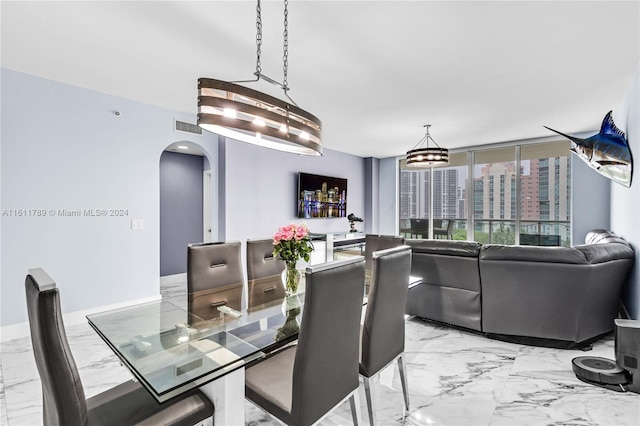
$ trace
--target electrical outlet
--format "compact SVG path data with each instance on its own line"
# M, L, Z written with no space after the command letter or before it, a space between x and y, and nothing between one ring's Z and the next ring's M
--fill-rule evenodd
M134 230L140 230L144 228L144 224L142 219L132 219L131 222L131 229Z

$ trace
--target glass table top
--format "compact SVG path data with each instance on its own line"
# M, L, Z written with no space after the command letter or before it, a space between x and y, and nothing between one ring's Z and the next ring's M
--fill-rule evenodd
M261 358L276 348L297 339L303 309L305 292L305 280L303 274L297 294L281 297L238 311L225 306L210 305L218 312L206 319L190 313L187 294L163 298L159 301L108 311L87 316L89 323L134 375L158 401L162 402L187 390L198 387ZM411 276L410 285L420 279ZM367 296L363 294L363 304L367 304ZM265 280L281 279L279 275ZM264 277L259 283L265 283Z
M260 305L241 312L222 306L218 308L220 314L217 318L205 320L188 312L186 305L186 297L167 297L160 301L94 314L87 316L89 323L144 386L161 402L190 389L206 383L260 358L275 348L297 338L299 318L304 300L304 292Z

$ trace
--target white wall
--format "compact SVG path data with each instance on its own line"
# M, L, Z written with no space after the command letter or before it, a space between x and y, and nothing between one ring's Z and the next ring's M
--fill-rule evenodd
M217 136L206 134L202 136L174 131L174 118L194 123L195 117L3 69L1 73L1 211L1 270L0 274L1 308L0 325L27 321L23 280L28 268L44 267L60 287L63 312L75 311L159 295L159 158L165 147L176 141L189 140L200 144L207 153L213 168L217 167ZM59 217L57 209L125 209L129 213L123 217ZM11 209L35 209L47 212L45 217L12 215ZM130 230L130 219L143 219L144 230ZM113 109L122 112L119 117L113 114Z
M571 193L571 233L573 245L583 244L587 233L594 229L610 229L610 207L609 202L611 189L610 180L595 171L574 154L571 154L571 178L572 182Z
M397 157L381 159L379 163L379 195L378 199L379 203L379 233L383 235L395 235L398 233L399 221L398 199L399 179L399 167Z
M632 244L636 254L635 265L624 291L623 300L632 319L640 319L640 179L640 64L632 80L624 98L619 108L613 114L616 125L625 132L634 160L634 167L631 187L627 188L611 181L611 201L610 205L611 229L622 236Z

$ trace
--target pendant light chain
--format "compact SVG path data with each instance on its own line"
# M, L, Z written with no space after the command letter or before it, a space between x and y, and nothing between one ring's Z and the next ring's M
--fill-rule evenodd
M261 0L257 0L256 9L256 66L253 80L226 81L207 78L198 78L198 126L206 130L227 138L264 147L302 155L322 156L322 123L317 117L301 108L292 100L288 93L288 0L284 0L284 24L282 56L283 62L283 79L282 83L262 73L261 57L263 38L263 28ZM261 81L276 86L285 92L282 98L241 85L243 83L255 83Z
M284 30L283 34L284 38L283 47L283 71L284 77L283 84L283 88L285 92L290 89L288 89L288 0L284 0Z
M262 26L261 9L261 5L260 0L257 0L256 13L257 14L256 21L256 31L257 29L256 38L257 51L256 70L256 76L259 76L261 73L261 56L262 34Z

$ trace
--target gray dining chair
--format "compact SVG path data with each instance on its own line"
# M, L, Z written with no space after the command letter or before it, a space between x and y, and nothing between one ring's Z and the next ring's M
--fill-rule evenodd
M401 246L405 244L405 238L401 236L366 234L365 237L365 258L366 280L368 286L371 282L371 277L373 266L373 253L380 250Z
M158 403L141 384L131 381L118 385L86 400L83 386L67 340L60 306L59 293L55 283L43 269L30 269L25 281L26 296L33 351L42 386L43 398L43 425L54 425L180 425L191 426L213 416L214 410L212 403L199 390L192 390L163 403Z
M258 240L247 240L246 249L247 274L248 288L248 307L250 308L274 301L281 300L285 297L285 289L281 279L281 274L286 266L284 261L274 256L273 253L274 248L272 239L260 239Z
M369 292L364 322L361 328L361 353L359 371L363 379L370 424L375 425L374 393L371 380L384 368L397 360L398 364L406 411L408 412L409 408L406 367L404 357L405 331L405 311L411 265L411 250L409 246L404 245L397 247L373 252L373 272L371 286Z
M220 313L217 308L223 306L227 306L237 311L241 310L244 281L241 258L241 245L239 241L221 242L192 244L188 245L187 262L187 277L188 307L189 311L198 317L207 320L220 317Z
M302 317L297 345L286 347L247 369L245 373L245 391L248 399L286 424L291 425L312 425L349 398L354 425L359 423L359 405L357 400L358 384L359 330L361 314L364 277L364 260L362 255L344 260L316 265L306 268L306 284Z

